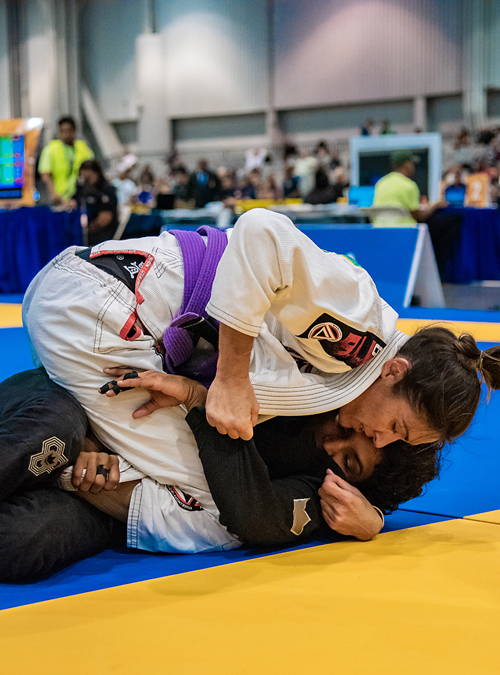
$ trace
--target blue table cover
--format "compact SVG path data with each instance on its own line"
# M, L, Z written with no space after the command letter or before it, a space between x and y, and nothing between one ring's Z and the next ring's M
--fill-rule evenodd
M23 293L39 270L55 256L69 246L83 244L79 212L54 212L48 207L22 207L16 210L0 210L0 293L7 294Z
M438 211L429 219L428 225L439 268L442 281L450 283L467 283L484 280L500 280L500 214L497 208L488 209L449 207Z

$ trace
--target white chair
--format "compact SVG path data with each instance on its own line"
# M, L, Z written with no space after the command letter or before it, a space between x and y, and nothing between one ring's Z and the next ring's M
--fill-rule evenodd
M131 207L128 205L123 205L119 207L119 224L115 233L113 237L114 240L120 240L123 234L127 224L130 218L131 212Z
M369 207L363 207L359 209L376 227L407 227L415 224L409 210L403 207L393 206L373 206Z

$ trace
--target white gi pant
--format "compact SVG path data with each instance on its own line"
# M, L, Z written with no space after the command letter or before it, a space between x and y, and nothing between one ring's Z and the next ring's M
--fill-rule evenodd
M76 256L78 249L72 246L54 259L38 274L28 289L23 306L23 317L37 362L43 364L52 379L72 392L85 408L96 437L144 474L161 485L174 485L201 505L203 512L184 508L170 490L164 491L167 505L159 519L168 531L178 519L177 534L134 534L142 529L133 523L146 521L145 514L129 517L129 542L152 551L151 539L156 539L160 550L211 550L234 547L239 543L218 523L218 513L205 480L193 437L180 408L161 410L142 420L133 420L132 413L149 395L134 389L111 399L96 392L106 380L102 369L118 365L162 371L162 357L154 350L181 304L183 292L183 265L181 252L174 236L164 232L160 237L102 243L95 247L91 253L140 253L147 258L136 280L135 295L120 281ZM408 337L394 329L397 315L379 296L369 274L341 256L321 251L284 216L257 208L239 219L219 266L208 310L217 320L256 337L250 367L252 383L264 415L312 414L335 409L357 397L376 380L385 361L393 357ZM352 369L325 351L319 338L326 332L336 344L347 330L357 331L354 341L365 335L375 350L372 358ZM153 484L143 480L142 489L134 492L131 514ZM189 535L181 546L178 533L185 526ZM371 335L387 346L380 350ZM203 519L203 523L192 527L193 518Z
M184 420L186 413L179 407L160 410L138 421L132 418L133 411L148 399L148 394L140 390L131 390L113 398L100 395L97 390L110 378L103 375L103 369L114 364L162 371L162 358L154 349L155 340L143 333L132 342L120 338L120 332L135 309L135 297L123 283L77 257L74 253L79 249L72 247L64 252L42 270L27 291L23 307L25 325L28 331L36 365L43 365L53 380L73 393L83 406L97 438L140 471L132 471L128 464L121 461L121 480L144 479L134 490L130 505L128 523L128 545L142 550L190 553L232 549L242 544L219 523L219 513L208 488L192 432Z

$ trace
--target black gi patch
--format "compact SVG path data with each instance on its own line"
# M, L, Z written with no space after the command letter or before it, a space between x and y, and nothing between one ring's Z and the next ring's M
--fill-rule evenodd
M323 314L314 321L298 338L303 339L315 339L320 341L321 346L327 355L345 363L352 368L359 366L369 361L381 351L386 345L382 340L370 332L361 332L331 316L327 314Z
M50 473L61 466L68 461L64 453L66 443L54 436L43 441L41 452L31 455L28 470L36 476L46 473Z
M192 497L178 488L171 485L166 485L167 490L171 493L178 505L185 510L192 511L199 511L203 510L199 502L198 502Z

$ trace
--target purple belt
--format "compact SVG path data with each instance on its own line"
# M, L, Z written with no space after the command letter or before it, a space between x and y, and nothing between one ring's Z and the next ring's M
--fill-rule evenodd
M218 353L218 322L206 313L206 306L209 301L218 264L227 244L227 235L222 231L203 225L196 231L171 230L170 233L176 237L182 253L184 269L184 291L182 305L164 334L163 339L165 350L165 371L172 374L181 374L189 376L208 387L215 377ZM190 367L186 362L192 357L198 337L202 337L214 346L215 352ZM207 235L206 245L201 235Z

